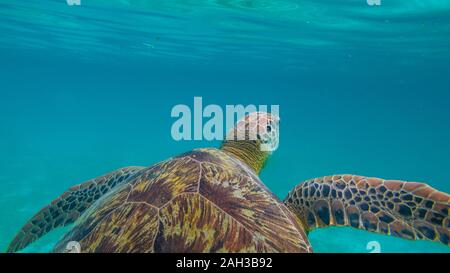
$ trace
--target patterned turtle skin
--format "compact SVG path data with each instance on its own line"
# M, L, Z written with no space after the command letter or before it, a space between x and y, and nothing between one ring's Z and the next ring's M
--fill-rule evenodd
M330 226L347 226L413 240L427 240L439 242L448 246L450 235L450 196L423 183L397 181L351 175L336 175L308 180L295 187L282 202L267 189L258 176L271 152L260 147L277 147L279 142L278 136L279 118L270 114L257 112L249 115L240 120L219 149L197 149L149 167L131 167L123 168L73 187L40 211L25 224L12 241L7 250L13 252L19 251L52 230L75 222L74 227L55 245L54 252L71 252L75 249L84 252L165 252L189 253L210 252L283 252L296 253L313 252L306 234L316 228Z
M329 226L347 226L411 240L427 240L439 242L446 245L450 243L450 229L449 209L450 195L440 192L424 183L388 180L351 175L336 175L308 180L300 184L291 191L284 202L292 208L305 224L307 230Z
M311 248L304 231L294 214L276 197L266 188L253 171L225 153L216 149L198 149L147 168L103 198L88 210L77 222L75 226L56 246L55 252L64 252L66 245L73 240L79 242L83 252L142 252L146 253L163 252L310 252Z

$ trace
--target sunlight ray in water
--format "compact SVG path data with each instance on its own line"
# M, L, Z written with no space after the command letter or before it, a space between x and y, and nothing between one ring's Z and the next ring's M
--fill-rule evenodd
M446 1L404 1L398 0L384 1L381 7L369 7L364 0L336 1L287 0L283 1L257 0L157 1L83 1L81 6L73 7L66 5L63 0L43 1L28 1L13 2L2 1L0 15L3 47L9 44L25 48L70 50L84 55L93 50L113 55L125 52L153 57L160 55L165 57L202 59L200 55L204 54L214 56L232 54L229 48L254 48L256 56L264 57L265 48L257 49L262 45L281 51L281 56L291 59L282 50L293 51L310 50L320 48L325 52L333 50L347 50L364 47L383 53L390 52L405 54L414 54L419 50L430 52L447 52L450 34L449 19L450 4ZM45 38L39 35L42 31L49 33ZM154 45L152 47L141 47L145 43ZM407 46L410 42L415 44L414 49ZM196 50L201 45L202 52Z

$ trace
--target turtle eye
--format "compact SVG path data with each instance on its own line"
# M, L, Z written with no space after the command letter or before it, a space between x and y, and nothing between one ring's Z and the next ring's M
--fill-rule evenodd
M269 132L269 134L272 130L272 127L270 125L266 127L267 132Z

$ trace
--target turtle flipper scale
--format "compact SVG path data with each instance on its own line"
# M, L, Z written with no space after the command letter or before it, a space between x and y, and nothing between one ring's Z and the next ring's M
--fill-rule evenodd
M71 188L42 209L29 220L16 235L8 247L7 252L17 252L24 248L57 227L65 226L72 223L97 200L109 192L118 185L123 184L145 167L127 167L112 172L100 177L96 178L75 186Z
M423 183L396 181L350 175L337 175L313 179L300 184L290 192L284 202L300 217L306 229L310 230L318 227L333 226L347 226L413 240L428 240L440 242L446 245L450 244L450 230L449 208L450 196Z

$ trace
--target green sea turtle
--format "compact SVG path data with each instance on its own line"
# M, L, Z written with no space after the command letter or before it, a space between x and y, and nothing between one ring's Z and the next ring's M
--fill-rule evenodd
M258 177L270 152L260 148L264 145L278 145L278 117L265 113L253 113L241 120L222 144L220 149L199 149L183 154L149 167L129 167L121 169L71 188L28 221L9 245L8 252L16 252L55 228L75 222L74 226L55 246L54 252L65 252L70 243L78 242L77 247L83 252L313 252L306 234L313 228L331 226L347 226L409 239L422 239L440 242L449 246L449 195L438 191L425 184L387 180L351 175L337 175L309 180L296 186L282 202L268 190ZM245 138L236 138L240 133L245 133ZM249 138L252 134L256 135L255 139Z

